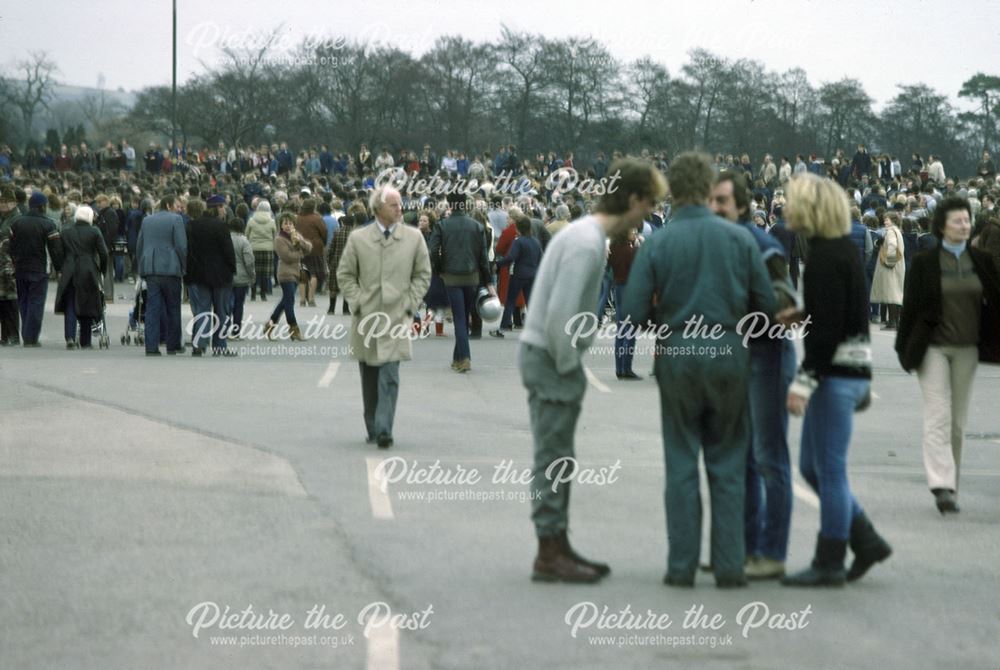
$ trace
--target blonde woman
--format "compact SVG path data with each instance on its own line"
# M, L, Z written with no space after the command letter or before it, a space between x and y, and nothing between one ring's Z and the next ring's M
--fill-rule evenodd
M905 274L905 247L903 235L900 229L901 218L897 212L891 211L884 215L883 224L885 228L883 240L876 265L871 288L870 303L887 304L888 314L888 322L882 330L893 330L898 327L900 311L903 300L903 293Z
M847 454L851 439L854 412L866 406L870 399L871 358L865 274L857 247L850 238L851 222L847 195L835 182L808 173L791 179L788 190L787 222L790 229L809 238L810 256L804 272L804 315L810 319L804 338L805 355L798 374L789 391L787 403L790 414L804 417L800 445L800 472L820 499L820 530L812 566L781 581L788 586L841 586L848 580L859 579L874 563L887 559L892 549L876 532L849 488L847 473ZM848 542L856 557L849 571L845 572L844 563Z

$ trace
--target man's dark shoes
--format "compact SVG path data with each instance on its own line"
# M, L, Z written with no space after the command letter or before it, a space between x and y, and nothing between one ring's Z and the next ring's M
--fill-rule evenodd
M160 356L162 355L160 351L156 350L157 351L146 351L145 354L147 356Z
M741 575L742 576L726 577L716 577L716 587L722 589L732 589L746 587L748 584L747 579Z
M839 587L844 585L846 580L846 572L844 568L844 562L847 546L847 541L828 538L818 535L815 556L810 567L800 572L784 577L780 582L786 586L813 587Z
M851 582L861 578L874 564L885 560L892 554L892 548L875 530L870 521L862 512L852 520L849 543L855 558L846 576L847 581Z
M194 347L192 350L192 356L197 357L201 357L204 353L204 348Z
M561 549L575 561L594 570L601 577L607 576L611 571L609 566L605 563L588 560L577 554L570 544L568 538L568 531L562 530L557 537L560 543Z
M633 371L627 371L629 372L621 373L616 375L619 380L624 380L629 381L640 380L643 378Z
M937 508L942 515L949 513L958 513L960 510L955 496L955 492L949 489L937 488L931 490L934 495Z
M694 577L690 577L688 578L673 576L668 573L664 577L662 582L666 585L675 587L694 588Z
M539 550L534 562L532 577L533 581L579 583L595 583L602 577L596 570L574 560L572 556L565 552L557 535L549 537L539 537Z
M378 434L377 440L377 444L379 448L390 448L393 444L393 438L386 433Z

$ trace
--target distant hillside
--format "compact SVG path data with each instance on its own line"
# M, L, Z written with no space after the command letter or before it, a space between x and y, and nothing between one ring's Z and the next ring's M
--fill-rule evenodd
M98 95L103 91L94 87L88 87L65 84L57 84L54 88L54 94L53 105L62 102L78 102L90 95ZM104 94L108 100L117 102L127 108L131 108L138 95L132 91L103 89Z

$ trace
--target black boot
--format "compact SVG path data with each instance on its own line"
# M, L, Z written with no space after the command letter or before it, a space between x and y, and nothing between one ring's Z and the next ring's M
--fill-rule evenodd
M891 555L893 548L877 533L872 524L865 514L861 513L853 519L851 527L849 544L855 558L847 574L847 581L854 581L861 578L875 563L883 561Z
M604 577L610 573L610 567L604 563L587 560L575 552L569 543L567 530L562 530L558 536L561 548L567 554L575 561L594 570L600 577Z
M573 583L594 583L600 579L600 575L593 569L583 564L577 562L563 550L558 535L548 537L539 537L539 546L538 553L534 561L532 577L532 581L559 581Z
M960 509L957 503L954 491L950 489L936 488L931 491L934 494L937 508L942 515L949 513L958 513Z
M844 586L846 578L844 563L848 541L828 538L818 534L815 556L809 569L782 578L781 583L786 586Z

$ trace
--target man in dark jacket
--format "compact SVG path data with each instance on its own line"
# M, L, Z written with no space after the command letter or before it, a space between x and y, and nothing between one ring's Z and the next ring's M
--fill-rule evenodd
M872 167L872 160L864 144L859 144L855 155L852 160L852 172L855 179L860 180L863 175L871 175Z
M29 209L28 213L14 220L10 227L10 251L14 266L19 310L22 326L21 339L25 347L37 347L43 316L48 284L46 250L51 257L56 270L61 269L62 251L59 231L45 213L47 198L40 192L33 193L28 202Z
M983 151L982 160L979 164L977 170L978 175L986 179L992 179L996 173L996 169L988 151Z
M0 189L0 346L11 346L20 344L20 329L14 268L10 253L10 230L12 222L21 215L16 206L16 196L13 188L6 186Z
M430 254L432 265L444 282L452 310L456 339L453 355L452 369L457 372L468 372L471 368L468 321L475 307L477 288L483 284L492 295L496 295L488 263L484 226L465 214L466 196L458 192L447 194L448 203L451 209L451 215L440 222L431 235Z
M147 288L145 341L146 355L160 356L159 347L162 319L166 319L166 342L168 354L175 355L182 352L181 335L181 279L185 273L187 261L188 243L183 220L177 211L178 207L173 196L169 195L161 199L159 211L142 220L136 247L138 273L146 282Z
M99 194L95 200L95 210L97 214L97 220L95 224L104 237L106 248L110 250L114 248L114 242L118 235L119 229L119 218L116 210L110 206L110 198L104 194ZM104 290L106 303L114 303L114 266L109 263L104 276Z
M236 270L235 252L226 223L225 196L213 195L206 201L207 211L201 211L202 203L198 201L188 202L188 213L191 219L187 232L188 253L186 278L193 317L193 356L201 356L210 342L214 355L236 356L236 352L227 349L223 328L229 315L233 276Z

